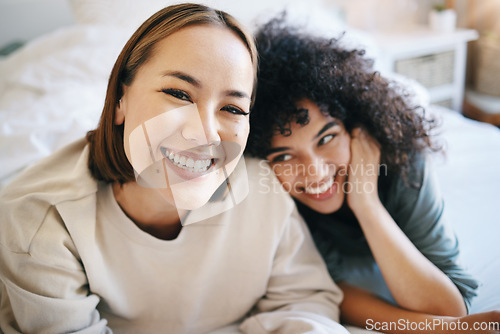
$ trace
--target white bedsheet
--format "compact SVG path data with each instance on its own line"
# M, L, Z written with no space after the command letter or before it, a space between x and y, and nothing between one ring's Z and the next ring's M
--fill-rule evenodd
M80 137L96 126L103 104L107 81L112 65L131 32L122 28L94 25L78 25L43 36L9 57L0 62L0 188L22 169L71 141ZM442 138L447 144L447 159L435 159L446 203L447 215L454 225L461 244L464 263L481 282L478 296L472 301L472 311L500 310L500 222L497 211L500 206L500 132L498 128L466 119L457 113L443 108L434 107L432 112L442 118Z
M433 111L442 121L442 138L446 147L446 157L442 158L436 157L435 161L442 190L445 198L446 214L454 226L460 242L463 262L468 268L480 281L478 295L472 302L472 312L495 310L500 310L500 217L499 213L500 203L500 129L491 125L470 120L455 112L450 110L434 106Z
M108 77L116 57L129 36L129 32L124 29L116 29L110 26L103 27L96 25L78 25L59 30L35 40L17 52L0 62L0 180L4 183L21 168L38 160L65 144L84 135L86 131L95 127L102 109Z

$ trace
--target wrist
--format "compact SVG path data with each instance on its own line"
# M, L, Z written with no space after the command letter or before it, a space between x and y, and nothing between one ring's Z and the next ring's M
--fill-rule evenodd
M357 202L349 205L356 218L361 226L367 225L373 225L373 222L379 221L389 213L387 211L380 200L378 196L356 201Z
M356 194L356 196L352 196L348 197L348 204L352 211L356 214L379 209L383 206L381 202L377 192L371 193L364 193Z

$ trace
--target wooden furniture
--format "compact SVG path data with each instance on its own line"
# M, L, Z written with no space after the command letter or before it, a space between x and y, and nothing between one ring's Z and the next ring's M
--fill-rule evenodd
M489 123L500 127L500 97L488 95L481 94L472 90L468 90L466 93L463 109L463 113L466 117L477 120L483 122Z

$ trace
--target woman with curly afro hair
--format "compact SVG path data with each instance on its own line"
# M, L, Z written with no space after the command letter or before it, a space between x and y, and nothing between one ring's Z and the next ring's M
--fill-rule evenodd
M361 50L349 50L342 47L340 39L328 39L300 33L298 29L287 25L283 16L270 21L257 31L256 38L260 58L256 101L250 116L251 129L246 154L267 160L284 189L293 197L301 214L306 221L333 278L343 290L345 296L341 311L343 322L376 330L376 323L402 319L421 320L430 318L451 321L468 321L467 310L478 285L458 264L459 247L455 235L443 217L443 202L427 154L440 149L433 143L430 132L436 125L425 114L424 108L415 105L413 96L395 82L384 78L372 69L372 63ZM384 332L401 332L402 328L382 328ZM476 315L489 318L491 314Z

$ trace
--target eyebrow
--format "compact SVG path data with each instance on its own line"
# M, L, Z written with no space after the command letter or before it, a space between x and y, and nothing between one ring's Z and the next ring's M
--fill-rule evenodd
M228 96L240 98L243 98L251 100L251 97L247 94L241 91L235 90L227 90L226 92L225 90L225 95Z
M188 83L196 87L201 87L201 85L200 81L185 73L178 71L168 71L164 73L163 76L170 76L175 77Z
M329 129L340 124L336 121L331 121L321 128L321 130L315 135L314 139L316 139ZM286 151L291 149L288 147L275 147L267 150L267 152L266 156L272 154Z
M289 147L274 147L276 148L272 148L268 149L266 153L267 153L266 156L272 154L281 152L286 151L290 149Z
M171 76L177 78L186 82L198 88L200 88L202 85L200 81L189 75L180 71L168 71L163 74L163 76ZM242 98L248 99L251 100L251 97L247 94L241 91L235 90L228 90L224 92L224 95L233 97Z
M332 127L333 127L340 124L336 121L332 121L328 123L318 132L314 138L315 139L322 135L325 132Z

